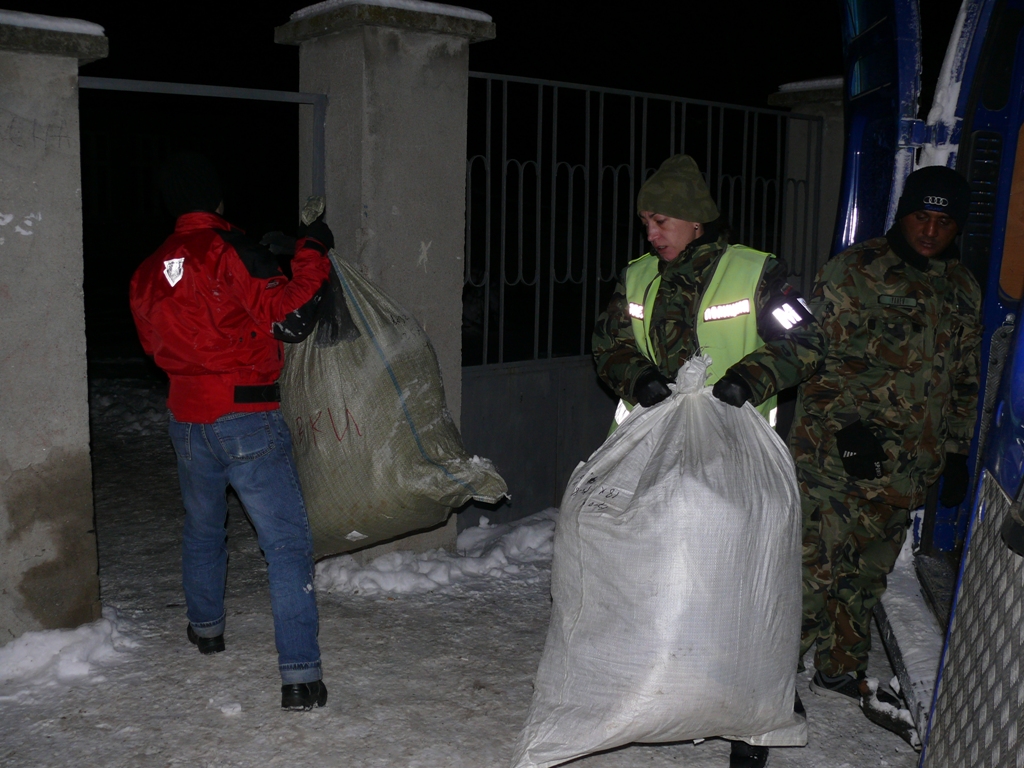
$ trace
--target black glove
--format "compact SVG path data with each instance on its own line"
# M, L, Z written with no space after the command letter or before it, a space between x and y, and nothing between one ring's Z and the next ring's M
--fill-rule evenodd
M296 238L287 235L280 231L271 231L263 235L260 244L266 247L276 256L289 258L294 255L295 250Z
M836 442L843 465L849 475L859 479L877 479L882 477L887 456L879 440L862 421L858 421L836 432Z
M668 386L670 381L659 372L653 369L639 376L634 386L632 393L642 407L650 407L666 399L672 393Z
M940 497L940 503L945 507L957 507L966 497L970 480L970 475L967 464L968 456L961 454L946 454L946 465L941 477L942 481L942 491Z
M307 237L317 241L324 246L325 250L329 250L334 248L335 244L333 233L325 221L322 213L321 216L308 225L300 223L297 232L299 238Z
M746 402L752 399L753 395L747 383L737 374L728 370L725 375L714 384L712 394L721 401L738 408L742 407Z

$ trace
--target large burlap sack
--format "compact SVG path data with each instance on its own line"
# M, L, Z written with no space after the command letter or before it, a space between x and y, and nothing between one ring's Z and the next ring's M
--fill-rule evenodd
M651 409L636 408L626 421L572 476L563 498L555 535L552 580L552 616L529 713L510 764L516 768L545 768L594 752L636 742L668 742L726 735L764 746L805 745L806 721L794 714L795 672L798 663L801 610L800 538L801 514L795 469L785 444L749 404L739 409L718 401L704 385L709 358L698 358L683 367L671 397Z
M416 320L332 251L332 292L324 303L317 329L301 343L286 345L286 363L281 377L282 411L291 429L295 458L312 531L316 558L345 552L444 522L451 510L473 499L493 504L507 495L507 486L489 460L468 456L446 405L439 367L431 344Z

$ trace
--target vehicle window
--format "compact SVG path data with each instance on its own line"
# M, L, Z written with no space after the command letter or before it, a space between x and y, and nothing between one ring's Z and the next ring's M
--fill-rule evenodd
M844 28L844 32L848 30L851 39L856 38L885 18L891 11L892 0L846 0L847 23Z
M1017 52L1018 39L1024 23L1024 11L1001 4L995 11L990 27L994 31L986 40L986 48L983 63L983 88L981 98L983 106L990 111L1000 111L1006 106L1011 91L1013 67Z
M852 81L850 85L850 95L851 99L875 90L890 83L895 69L893 62L892 52L887 50L876 50L855 62L852 74Z

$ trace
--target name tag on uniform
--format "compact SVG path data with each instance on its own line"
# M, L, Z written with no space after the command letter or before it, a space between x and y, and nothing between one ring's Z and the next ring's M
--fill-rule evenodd
M733 303L710 306L704 311L703 319L705 322L733 318L743 315L750 314L750 303L749 299L744 299Z
M918 303L917 298L906 296L901 296L881 295L879 298L879 304L886 306L905 307L916 307Z
M644 306L638 303L630 302L628 306L628 312L631 317L641 320L644 320Z

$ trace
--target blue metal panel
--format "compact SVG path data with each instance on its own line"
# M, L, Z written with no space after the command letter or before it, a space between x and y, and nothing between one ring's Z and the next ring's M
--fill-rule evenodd
M845 102L847 142L833 250L835 254L855 243L882 234L888 228L893 188L901 189L904 177L912 170L914 148L912 142L920 84L920 18L917 0L846 0L843 27L845 74Z
M1019 303L999 291L999 280L1012 180L1020 128L1024 117L1024 47L1020 43L1024 26L1024 0L976 0L967 4L960 44L967 52L963 59L963 85L958 96L957 115L963 122L959 150L952 159L971 184L972 196L970 215L961 238L962 261L973 271L984 291L982 314L984 331L981 365L982 377L979 402L983 404L987 389L997 383L984 381L992 351L993 335L1019 312ZM936 514L934 544L939 550L954 551L965 538L973 494L957 509L939 507ZM982 411L971 452L971 466L979 467L990 459L977 460L978 438L984 416ZM987 442L1011 464L1012 441L996 449L994 433ZM1006 441L1009 437L1002 432L998 439ZM976 482L980 472L974 472Z
M983 460L982 465L991 472L1003 490L1012 498L1018 498L1024 478L1024 336L1017 328L1011 354L1004 369L998 402L994 416L991 434Z

